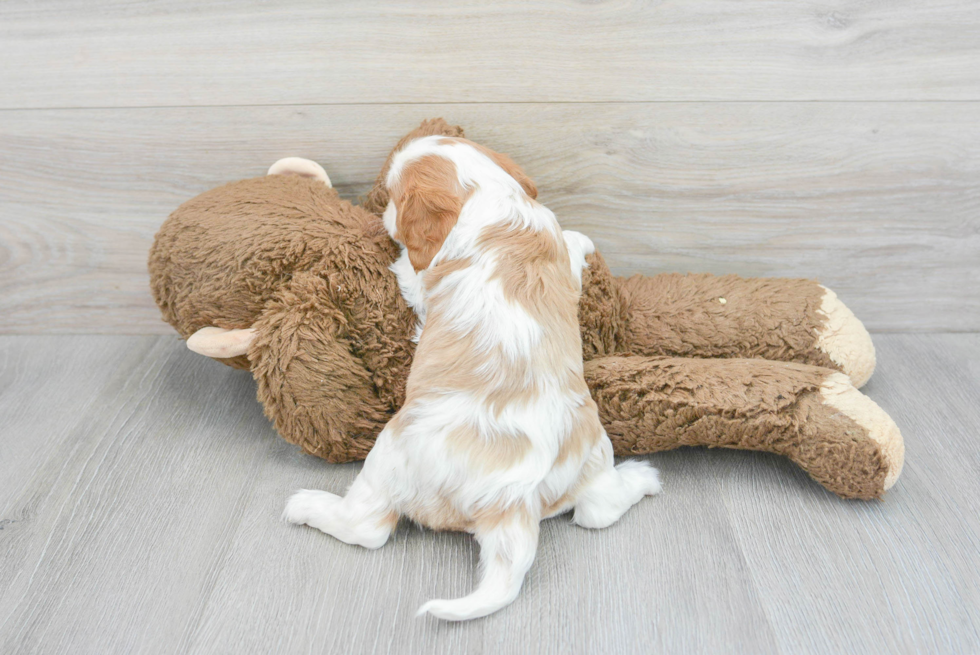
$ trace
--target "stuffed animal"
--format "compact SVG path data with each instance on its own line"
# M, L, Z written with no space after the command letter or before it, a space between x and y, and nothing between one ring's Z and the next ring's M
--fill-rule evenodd
M388 201L382 184L376 184L361 207L340 199L322 168L307 160L292 158L275 163L268 176L231 183L187 201L164 222L148 257L152 291L163 315L195 351L252 372L258 386L258 398L281 437L332 463L365 458L376 436L401 405L412 360L416 317L405 303L390 267L400 253L379 218ZM899 430L887 414L858 390L876 366L874 349L866 329L830 290L809 279L757 279L703 274L614 277L598 251L588 257L579 309L586 378L617 455L636 455L687 446L721 447L771 452L787 456L827 489L845 498L875 499L894 484L903 466L904 446ZM413 138L434 134L463 137L463 130L438 119L427 121L403 139L392 154Z

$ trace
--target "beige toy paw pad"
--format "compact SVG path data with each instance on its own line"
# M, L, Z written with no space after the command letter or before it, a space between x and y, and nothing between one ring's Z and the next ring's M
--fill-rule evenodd
M821 386L820 391L823 402L845 415L867 431L869 437L879 446L887 471L882 486L882 490L887 490L893 486L901 473L904 462L904 442L898 427L888 414L872 400L857 390L848 377L840 372L829 376Z
M874 371L876 363L875 351L870 335L862 323L844 303L840 301L835 293L826 287L822 287L825 291L819 313L826 317L826 321L818 333L817 348L825 353L847 374L854 386L859 388L866 383Z

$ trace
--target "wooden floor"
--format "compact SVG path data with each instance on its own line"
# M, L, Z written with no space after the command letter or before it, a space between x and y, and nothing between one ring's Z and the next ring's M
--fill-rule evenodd
M7 336L0 343L0 653L363 653L651 653L969 653L980 645L980 455L976 446L980 412L980 335L888 335L876 336L881 365L866 391L894 417L907 439L907 465L897 485L882 502L843 501L831 495L782 458L752 453L691 449L650 456L666 481L663 495L644 500L613 527L598 532L579 529L562 517L545 522L538 556L520 596L512 606L486 619L455 626L413 616L425 599L465 594L475 584L476 547L466 535L428 532L405 523L379 552L348 546L311 529L288 525L279 519L286 496L300 486L343 491L359 465L331 465L300 453L275 435L256 404L251 376L194 355L172 336Z

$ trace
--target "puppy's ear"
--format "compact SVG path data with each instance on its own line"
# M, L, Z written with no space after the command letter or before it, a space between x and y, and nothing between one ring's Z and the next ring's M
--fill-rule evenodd
M417 272L427 268L458 220L463 205L462 190L458 184L455 165L448 160L438 157L424 157L407 168L396 200L397 220L396 238L404 244L413 267Z

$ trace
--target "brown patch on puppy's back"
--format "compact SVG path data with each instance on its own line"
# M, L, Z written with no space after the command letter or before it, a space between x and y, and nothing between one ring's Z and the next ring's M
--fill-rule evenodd
M480 398L487 409L498 415L507 406L525 404L539 398L540 391L535 381L533 360L513 362L507 357L499 343L488 349L480 343L481 337L477 329L462 333L453 329L452 323L444 317L440 307L429 311L426 321L425 333L420 343L407 386L406 408L410 408L413 402L433 394L438 395L448 390L468 392L475 398ZM487 372L499 371L499 376Z
M576 414L575 422L569 435L561 445L554 464L555 468L560 466L571 457L580 455L585 451L593 448L603 433L603 429L598 416L597 406L590 396Z
M424 281L427 292L434 288L446 277L454 273L468 268L473 263L469 257L458 258L460 259L445 260L441 261L427 272Z
M551 368L556 375L563 367L568 374L565 382L572 391L588 394L588 390L579 373L566 368L569 358L580 360L574 371L581 371L581 339L577 314L579 293L572 280L568 253L563 241L550 231L497 225L485 228L477 242L478 247L499 253L496 269L490 279L499 280L506 300L520 306L541 326L544 336L534 360L534 366Z
M566 311L560 311L560 318L577 324L577 304L579 294L572 282L567 248L553 233L508 225L493 225L482 230L476 246L489 250L497 250L501 254L493 279L500 279L507 300L520 304L533 315L553 315L559 308L572 310L572 316ZM541 307L541 301L549 301L548 305Z
M532 449L532 443L526 435L520 433L508 434L487 434L469 426L459 426L450 432L445 439L450 453L467 457L471 468L480 469L485 473L512 467L521 462Z

